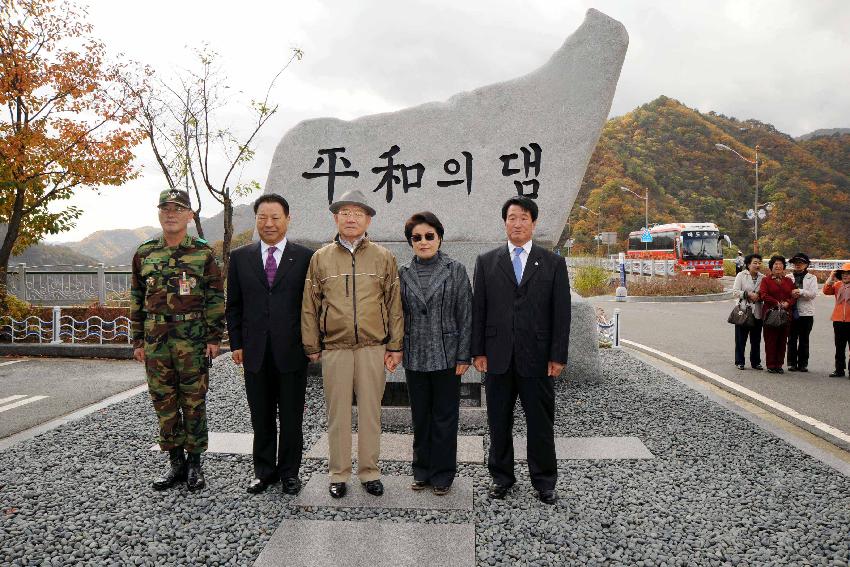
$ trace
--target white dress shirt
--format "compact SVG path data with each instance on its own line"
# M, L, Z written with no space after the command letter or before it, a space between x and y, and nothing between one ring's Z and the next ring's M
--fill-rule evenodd
M532 242L530 239L529 241L521 247L517 247L508 240L508 249L510 257L512 263L515 256L514 249L520 248L524 251L519 255L522 268L523 275L532 246Z
M278 267L282 258L282 254L287 242L287 238L285 236L284 239L274 245L276 249L273 256ZM272 245L267 244L263 241L261 241L261 260L263 269L265 269L269 249Z

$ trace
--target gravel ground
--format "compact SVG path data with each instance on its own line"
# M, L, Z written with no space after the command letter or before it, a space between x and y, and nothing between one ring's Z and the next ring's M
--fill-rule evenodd
M212 455L205 459L208 488L194 495L181 488L156 494L149 489L149 479L165 465L165 457L147 449L154 440L156 426L148 398L142 394L0 453L0 565L161 564L250 565L283 518L338 520L367 519L401 522L475 523L477 565L523 564L528 565L747 565L780 564L848 565L850 561L850 480L653 368L622 352L602 351L605 382L595 385L558 384L558 436L630 435L639 437L657 458L643 461L561 461L558 504L548 508L535 500L525 466L518 467L518 485L504 502L487 499L488 474L484 465L461 465L459 475L475 478L474 511L294 509L291 498L274 489L253 497L244 492L251 475L251 457ZM240 372L225 358L215 364L208 404L211 431L251 432ZM325 424L321 385L314 380L309 386L305 433L308 448L322 434ZM301 479L326 469L326 461L305 461ZM384 463L385 474L409 474L409 464ZM523 434L524 421L518 408L516 434ZM463 434L486 434L472 428Z

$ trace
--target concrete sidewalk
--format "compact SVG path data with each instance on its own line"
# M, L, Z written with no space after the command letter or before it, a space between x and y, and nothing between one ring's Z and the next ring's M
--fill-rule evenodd
M832 298L821 295L816 300L815 322L811 338L811 353L808 373L790 373L776 375L750 369L739 371L734 364L734 327L725 321L734 301L724 301L697 303L618 303L606 297L590 298L592 304L603 308L610 318L615 308L621 308L621 337L662 351L706 369L802 413L850 434L850 380L827 377L834 365L834 343L831 320ZM762 343L762 360L764 364L764 348Z

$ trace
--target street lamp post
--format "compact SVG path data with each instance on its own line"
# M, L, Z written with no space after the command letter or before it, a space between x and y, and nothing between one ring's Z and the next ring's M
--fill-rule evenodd
M601 255L600 254L601 236L601 216L600 212L595 211L583 205L580 205L580 209L584 210L596 216L597 218L597 256Z
M620 186L620 189L625 192L629 192L639 198L645 200L645 229L649 231L648 212L648 188L645 188L645 195L641 196L634 191L624 186ZM645 243L645 248L648 249L648 243Z
M759 238L758 233L759 209L759 205L758 201L759 197L759 164L758 153L760 149L759 145L755 145L755 160L748 159L732 148L724 144L716 143L715 147L720 150L732 152L742 160L755 166L755 189L753 215L754 225L754 245L753 249L754 253L758 253L758 242Z

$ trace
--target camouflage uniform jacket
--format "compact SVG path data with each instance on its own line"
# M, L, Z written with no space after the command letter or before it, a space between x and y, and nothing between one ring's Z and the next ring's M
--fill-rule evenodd
M192 314L204 323L207 343L219 343L222 337L225 305L223 279L213 251L205 240L188 235L175 247L167 247L163 236L146 241L137 249L132 262L131 303L130 313L132 342L136 349L144 345L144 327L145 320L152 315L171 316Z

